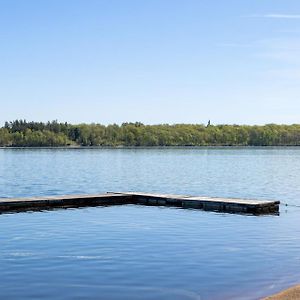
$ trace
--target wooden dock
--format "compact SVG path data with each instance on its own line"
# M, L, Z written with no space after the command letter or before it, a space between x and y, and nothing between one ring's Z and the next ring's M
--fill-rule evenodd
M85 206L102 206L115 205L132 204L158 206L171 206L184 208L203 209L201 210L234 213L253 214L257 215L262 214L275 214L279 212L279 201L252 200L246 199L222 198L165 194L140 193L136 192L110 192L105 194L87 195L75 195L40 197L22 198L0 198L0 212L6 212L36 210L41 210L55 208L82 207Z

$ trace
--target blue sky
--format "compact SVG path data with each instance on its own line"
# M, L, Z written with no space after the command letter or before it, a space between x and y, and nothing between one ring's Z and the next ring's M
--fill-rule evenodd
M233 124L300 123L300 0L179 0L50 0L46 1L0 0L0 124L6 120L21 119L44 121L56 119L73 123L92 122L107 124L129 121L140 121L147 124L162 123L205 123L210 119L213 124L229 123Z

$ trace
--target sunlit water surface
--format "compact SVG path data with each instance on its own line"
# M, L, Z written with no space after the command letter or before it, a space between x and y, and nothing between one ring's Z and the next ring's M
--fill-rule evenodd
M266 199L277 199L290 205L281 205L279 216L251 216L206 212L198 210L139 206L132 205L44 211L0 215L0 299L7 299L258 299L300 281L300 223L300 165L300 148L249 148L243 149L88 149L69 150L55 149L0 149L0 197L6 197L88 193L100 193L108 191L136 191Z

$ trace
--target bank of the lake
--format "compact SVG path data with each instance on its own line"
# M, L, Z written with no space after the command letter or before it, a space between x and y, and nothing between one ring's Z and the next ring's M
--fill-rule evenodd
M0 146L30 147L49 146L116 146L295 146L300 145L300 124L286 125L271 124L263 125L214 125L209 122L207 125L201 124L168 124L146 125L139 122L107 125L95 124L77 124L59 123L55 121L45 123L41 122L28 122L25 120L17 120L10 122L5 122L5 124L0 130Z
M274 295L264 298L264 300L295 300L300 299L300 285L296 285L296 286L291 287Z

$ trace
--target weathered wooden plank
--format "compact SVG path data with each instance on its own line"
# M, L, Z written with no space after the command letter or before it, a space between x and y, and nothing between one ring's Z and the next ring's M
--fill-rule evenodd
M128 195L117 194L113 194L107 193L108 194L85 195L74 195L52 196L47 196L24 198L4 198L0 199L0 212L3 211L24 210L37 209L53 207L75 207L86 206L109 205L116 205L132 203L132 196Z
M89 195L71 195L23 198L4 198L0 199L0 211L30 210L37 209L44 209L54 207L75 207L86 206L109 205L133 204L167 206L173 206L187 208L204 209L202 210L229 212L234 213L245 213L260 214L275 213L279 211L279 201L263 201L247 199L222 198L184 195L162 194L131 192L115 192L117 193L112 193Z
M280 201L262 200L245 199L231 198L220 198L216 197L196 196L183 195L163 194L145 193L135 192L125 192L121 194L131 195L139 204L154 205L160 205L177 206L187 208L204 209L202 210L215 211L238 213L265 214L271 213L275 213L279 211L279 207Z

